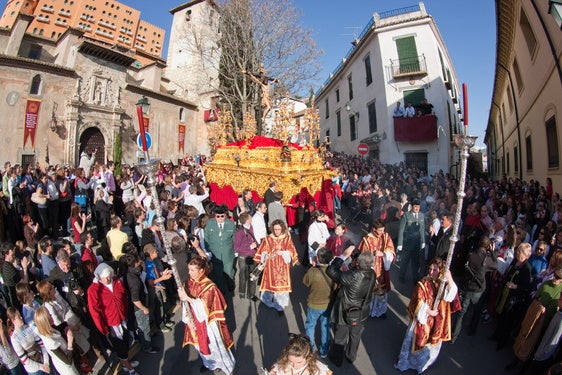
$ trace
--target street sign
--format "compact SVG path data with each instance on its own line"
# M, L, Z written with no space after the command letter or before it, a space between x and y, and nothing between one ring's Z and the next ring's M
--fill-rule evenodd
M360 155L364 155L368 154L369 150L369 146L365 143L359 143L357 147L357 151Z
M149 133L145 133L145 136L147 149L150 149L152 145L152 141L151 137ZM138 134L137 139L137 145L142 151L142 145L141 134Z

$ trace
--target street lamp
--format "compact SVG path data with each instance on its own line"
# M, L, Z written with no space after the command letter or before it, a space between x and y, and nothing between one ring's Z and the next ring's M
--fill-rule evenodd
M359 112L352 111L352 108L350 103L348 101L345 105L345 108L347 112L352 114L354 117L359 118Z
M149 113L150 108L150 104L148 100L145 96L142 96L135 105L138 107L140 106L144 115L148 115Z

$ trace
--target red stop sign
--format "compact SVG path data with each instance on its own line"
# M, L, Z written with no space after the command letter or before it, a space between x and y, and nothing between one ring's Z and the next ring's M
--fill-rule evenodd
M359 143L357 147L357 152L361 155L366 155L369 151L369 146L365 143Z

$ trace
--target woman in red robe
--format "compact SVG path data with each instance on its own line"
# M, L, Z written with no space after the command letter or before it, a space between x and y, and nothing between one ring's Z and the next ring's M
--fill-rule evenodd
M216 285L208 277L210 266L205 259L197 257L190 260L188 265L190 278L185 285L185 289L179 288L178 293L182 302L183 320L186 324L183 345L193 345L198 351L203 362L202 371L219 369L228 374L232 374L235 364L235 359L230 349L233 345L233 340L227 326L224 312L227 306L224 297ZM192 321L189 319L185 309L190 308Z
M274 220L270 228L272 233L263 239L254 257L254 261L264 265L260 287L260 300L266 305L278 311L279 315L283 315L283 309L289 305L289 294L292 290L290 274L290 266L296 264L298 260L298 256L291 237L284 222L280 220Z
M451 337L451 314L459 309L457 293L458 289L452 278L449 270L445 272L445 286L443 294L435 310L434 306L442 276L444 261L439 258L434 258L428 266L428 275L418 282L414 290L408 307L408 311L411 321L402 345L398 360L394 367L402 371L413 369L421 373L434 363L438 355L443 341L449 341Z

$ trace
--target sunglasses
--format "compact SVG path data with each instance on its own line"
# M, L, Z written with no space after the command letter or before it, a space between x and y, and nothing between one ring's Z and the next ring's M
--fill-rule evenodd
M223 218L227 215L223 214L216 214L215 217L218 218Z

